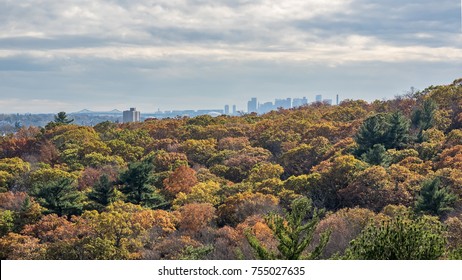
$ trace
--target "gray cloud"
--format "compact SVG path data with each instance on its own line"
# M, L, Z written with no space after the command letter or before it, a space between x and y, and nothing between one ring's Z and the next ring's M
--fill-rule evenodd
M140 46L164 46L168 45L183 47L193 44L214 48L213 44L218 44L223 47L255 49L262 51L275 47L281 49L296 47L305 48L317 42L323 43L328 39L334 45L353 35L375 38L377 44L408 45L422 45L431 47L446 46L449 42L460 47L460 39L454 40L454 32L458 31L460 21L458 5L455 1L444 0L439 2L418 0L406 1L367 1L363 0L347 1L300 1L296 0L278 1L271 0L249 1L176 0L142 1L60 1L44 0L42 5L33 5L33 1L9 2L3 3L1 28L4 30L0 46L5 49L23 47L28 49L34 46L40 49L44 47L59 48L84 47L113 44L130 44Z
M462 37L460 33L460 7L457 1L444 0L440 1L418 0L403 1L355 0L284 0L108 0L104 1L84 0L43 0L38 4L32 0L0 2L0 93L13 104L17 98L44 99L39 104L59 104L66 108L126 106L125 103L154 104L142 109L155 108L215 107L219 104L240 100L243 106L247 97L255 95L262 99L322 92L329 94L342 91L351 98L390 97L411 86L421 87L426 84L448 82L460 75L460 64L462 60ZM4 108L14 110L13 105Z
M19 57L8 57L6 58L0 58L0 71L48 71L52 70L56 67L47 63L41 63L34 59L31 59Z
M52 38L40 38L25 36L20 37L16 37L0 38L0 49L27 50L52 50L59 49L76 48L76 47L80 48L95 47L105 46L109 43L107 41L101 38L88 36L73 36L63 35L58 37Z
M460 3L454 0L432 1L413 0L404 2L396 0L389 1L367 0L356 0L351 6L349 12L341 12L327 18L321 17L309 20L293 21L294 26L306 32L316 32L321 36L330 38L346 34L353 34L373 37L383 42L400 46L421 45L432 47L445 46L461 46L460 35Z

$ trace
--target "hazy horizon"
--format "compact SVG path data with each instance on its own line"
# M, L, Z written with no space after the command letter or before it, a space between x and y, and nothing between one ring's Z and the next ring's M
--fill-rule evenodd
M231 113L233 109L233 105L236 105L236 111L241 112L247 113L247 102L253 97L250 97L244 102L241 101L227 104L222 104L222 106L208 107L201 107L200 104L193 107L189 107L179 108L177 107L160 109L160 108L155 109L151 109L151 111L143 111L140 113L149 114L156 113L160 110L162 112L178 111L195 110L193 111L202 110L224 110L225 105L228 105ZM70 114L80 113L87 110L94 113L107 113L116 110L122 113L122 112L131 108L135 108L137 111L141 111L139 107L134 106L130 106L130 104L125 104L124 107L116 108L96 106L94 107L79 108L74 111L65 111ZM310 96L309 94L304 96L279 96L272 100L262 99L257 99L257 105L262 104L267 102L271 102L274 104L276 99L285 99L289 98L293 100L297 98L307 98L308 105L315 102L316 95ZM52 111L23 112L11 112L6 114L50 114L54 114L63 111L56 108ZM332 101L332 105L336 105L336 96L330 96L322 95L323 102L327 100L325 99L329 99ZM339 95L339 103L346 99L341 99ZM240 107L235 104L245 104ZM1 114L5 112L0 112Z
M252 0L198 0L112 1L70 0L60 1L44 0L37 4L33 0L17 1L0 1L0 113L15 113L74 112L84 109L95 111L123 110L134 106L142 112L173 110L222 108L226 104L245 111L247 100L256 96L261 102L288 97L307 97L311 103L317 93L333 100L338 93L341 99L362 99L367 101L392 98L414 87L421 90L431 85L448 84L461 76L462 55L461 2L453 0L432 1L422 0L401 1L357 0L335 0L327 2L319 0Z

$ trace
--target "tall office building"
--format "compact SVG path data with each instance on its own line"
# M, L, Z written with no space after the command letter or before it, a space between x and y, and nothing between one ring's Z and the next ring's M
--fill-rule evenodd
M225 115L229 115L230 111L229 109L229 105L225 105L224 109L224 113Z
M333 100L331 99L325 99L324 98L323 103L330 105L332 105Z
M250 99L252 100L248 101L247 106L247 111L248 113L257 112L257 98L252 98Z
M275 99L275 102L274 107L277 108L281 108L288 109L292 107L292 102L291 98L288 98L284 99Z
M123 111L123 121L124 123L135 122L140 122L140 112L135 110L137 109L135 108L130 108L130 110L128 111Z
M237 115L237 109L236 105L233 105L232 109L232 113L233 115Z
M305 97L301 98L294 98L292 102L292 107L299 107L307 104L308 102L307 98Z
M337 93L336 98L336 105L339 105L339 96Z
M322 95L316 95L315 100L317 102L322 102Z
M273 110L275 110L277 109L272 102L264 102L266 103L259 104L258 111L258 113L263 114L267 113Z

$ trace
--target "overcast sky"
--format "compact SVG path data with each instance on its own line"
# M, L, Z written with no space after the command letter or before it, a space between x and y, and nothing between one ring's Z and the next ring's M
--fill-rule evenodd
M280 98L306 96L311 102L317 93L326 98L359 99L369 100L391 98L412 88L423 89L430 85L447 84L462 76L462 49L461 4L460 0L266 0L23 0L0 0L0 113L46 112L123 109L135 106L143 112L152 112L157 110L222 108L226 104L235 105L243 111L249 98L256 97L262 102Z

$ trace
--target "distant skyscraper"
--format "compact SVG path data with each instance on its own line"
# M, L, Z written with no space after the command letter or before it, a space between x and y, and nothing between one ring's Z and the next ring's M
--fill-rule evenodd
M250 99L252 100L248 101L247 106L247 111L248 113L257 112L257 98L252 98Z
M324 99L323 102L324 103L331 105L332 105L333 100L331 99Z
M271 102L266 102L264 103L259 105L258 109L258 113L263 114L271 111L276 109L275 105Z
M307 98L305 97L301 98L294 98L292 102L292 107L299 107L307 104L308 102Z
M336 98L336 105L339 105L339 96L337 93Z
M229 105L225 105L224 110L224 114L229 115Z
M123 121L124 123L135 122L140 122L140 112L135 110L137 109L135 108L130 108L130 110L128 111L123 111Z
M322 102L322 95L316 95L316 99L315 97L316 102Z
M232 113L233 115L237 115L237 109L236 105L233 105L232 109Z
M277 110L277 108L281 108L288 109L292 107L292 102L291 98L287 98L285 99L276 99L275 102L274 106Z

